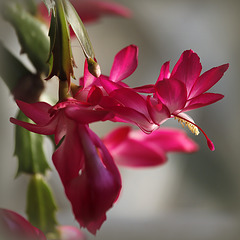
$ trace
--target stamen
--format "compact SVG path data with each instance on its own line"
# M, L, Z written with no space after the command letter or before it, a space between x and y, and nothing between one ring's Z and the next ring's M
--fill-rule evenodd
M198 127L193 124L190 122L185 120L185 119L175 116L174 115L174 119L178 120L178 122L182 125L183 129L186 125L192 133L196 135L199 135L200 131L199 133Z
M181 117L178 115L179 116L174 116L174 119L177 119L179 123L180 122L183 127L186 126L190 129L190 131L196 135L200 134L199 133L199 130L203 133L207 141L207 144L210 150L213 151L215 150L214 144L213 143L208 137L204 131L197 125L189 120L185 118Z

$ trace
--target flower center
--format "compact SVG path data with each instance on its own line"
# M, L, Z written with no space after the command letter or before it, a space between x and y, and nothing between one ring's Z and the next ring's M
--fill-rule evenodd
M198 127L193 124L190 122L182 118L175 116L174 115L174 119L179 120L177 121L181 124L183 128L186 126L187 126L192 133L196 135L199 135L200 131L199 133Z

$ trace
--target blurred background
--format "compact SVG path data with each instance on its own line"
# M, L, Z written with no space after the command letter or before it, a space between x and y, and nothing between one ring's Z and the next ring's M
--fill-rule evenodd
M87 25L87 29L103 74L109 74L115 54L124 47L132 43L139 47L139 65L136 71L127 81L131 87L149 83L155 83L162 64L170 59L172 69L182 52L187 49L193 49L200 57L203 68L203 72L213 67L226 63L230 63L230 67L221 80L211 91L224 94L225 98L216 104L190 112L196 123L200 125L214 142L216 149L213 153L208 149L203 133L196 137L186 130L191 138L199 144L201 150L194 154L170 154L168 162L164 165L156 168L140 169L128 169L120 168L123 182L123 190L117 203L107 214L107 220L95 237L88 234L88 239L115 240L125 239L134 240L182 240L240 240L240 162L239 155L240 143L239 139L240 99L239 91L240 87L240 46L240 0L201 0L114 0L130 9L134 15L129 19L113 17L105 17L96 23ZM0 154L0 206L11 209L24 214L26 189L28 181L28 176L21 176L14 180L18 161L13 157L14 147L14 127L9 121L10 117L15 116L17 108L5 84L0 80L0 129L1 135ZM71 212L70 206L64 195L63 189L57 175L54 171L48 177L59 206L59 221L63 224L77 225ZM1 38L11 49L15 54L19 54L19 47L13 31L10 26L1 20ZM73 44L73 53L78 67L75 74L78 79L82 75L83 63L83 54L76 40ZM101 137L116 125L107 123L101 123L91 126ZM54 78L48 82L47 91L54 95L57 91ZM163 125L181 128L181 125L173 121L169 121ZM51 153L50 142L46 141L47 153L51 164ZM29 68L33 69L23 54L21 57Z

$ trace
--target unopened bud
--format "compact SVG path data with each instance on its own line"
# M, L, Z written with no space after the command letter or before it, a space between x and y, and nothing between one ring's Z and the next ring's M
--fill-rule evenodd
M101 74L101 70L99 64L92 59L93 58L88 58L87 61L88 65L88 69L91 74L96 77L99 77Z

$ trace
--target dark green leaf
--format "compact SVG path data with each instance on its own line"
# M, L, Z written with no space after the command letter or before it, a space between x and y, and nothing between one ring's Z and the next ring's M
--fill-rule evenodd
M2 12L4 19L10 23L14 28L16 32L22 49L22 53L26 53L38 72L43 72L47 74L48 70L47 58L48 56L50 43L47 34L47 28L45 24L36 18L26 11L23 7L16 3L12 2L8 2L3 6Z
M40 229L45 233L51 232L55 232L56 230L55 228L57 224L56 218L55 214L57 209L52 193L49 187L40 174L39 174L32 176L28 187L27 198L27 206L26 210L28 217L29 221L36 227Z
M34 174L38 173L45 174L48 169L50 169L50 168L46 160L43 148L43 136L38 134L33 133L19 126L16 126L15 152L16 157L17 155L18 161L18 167L17 176L21 173L25 173ZM22 121L29 122L31 121L20 111L17 117L17 119Z

